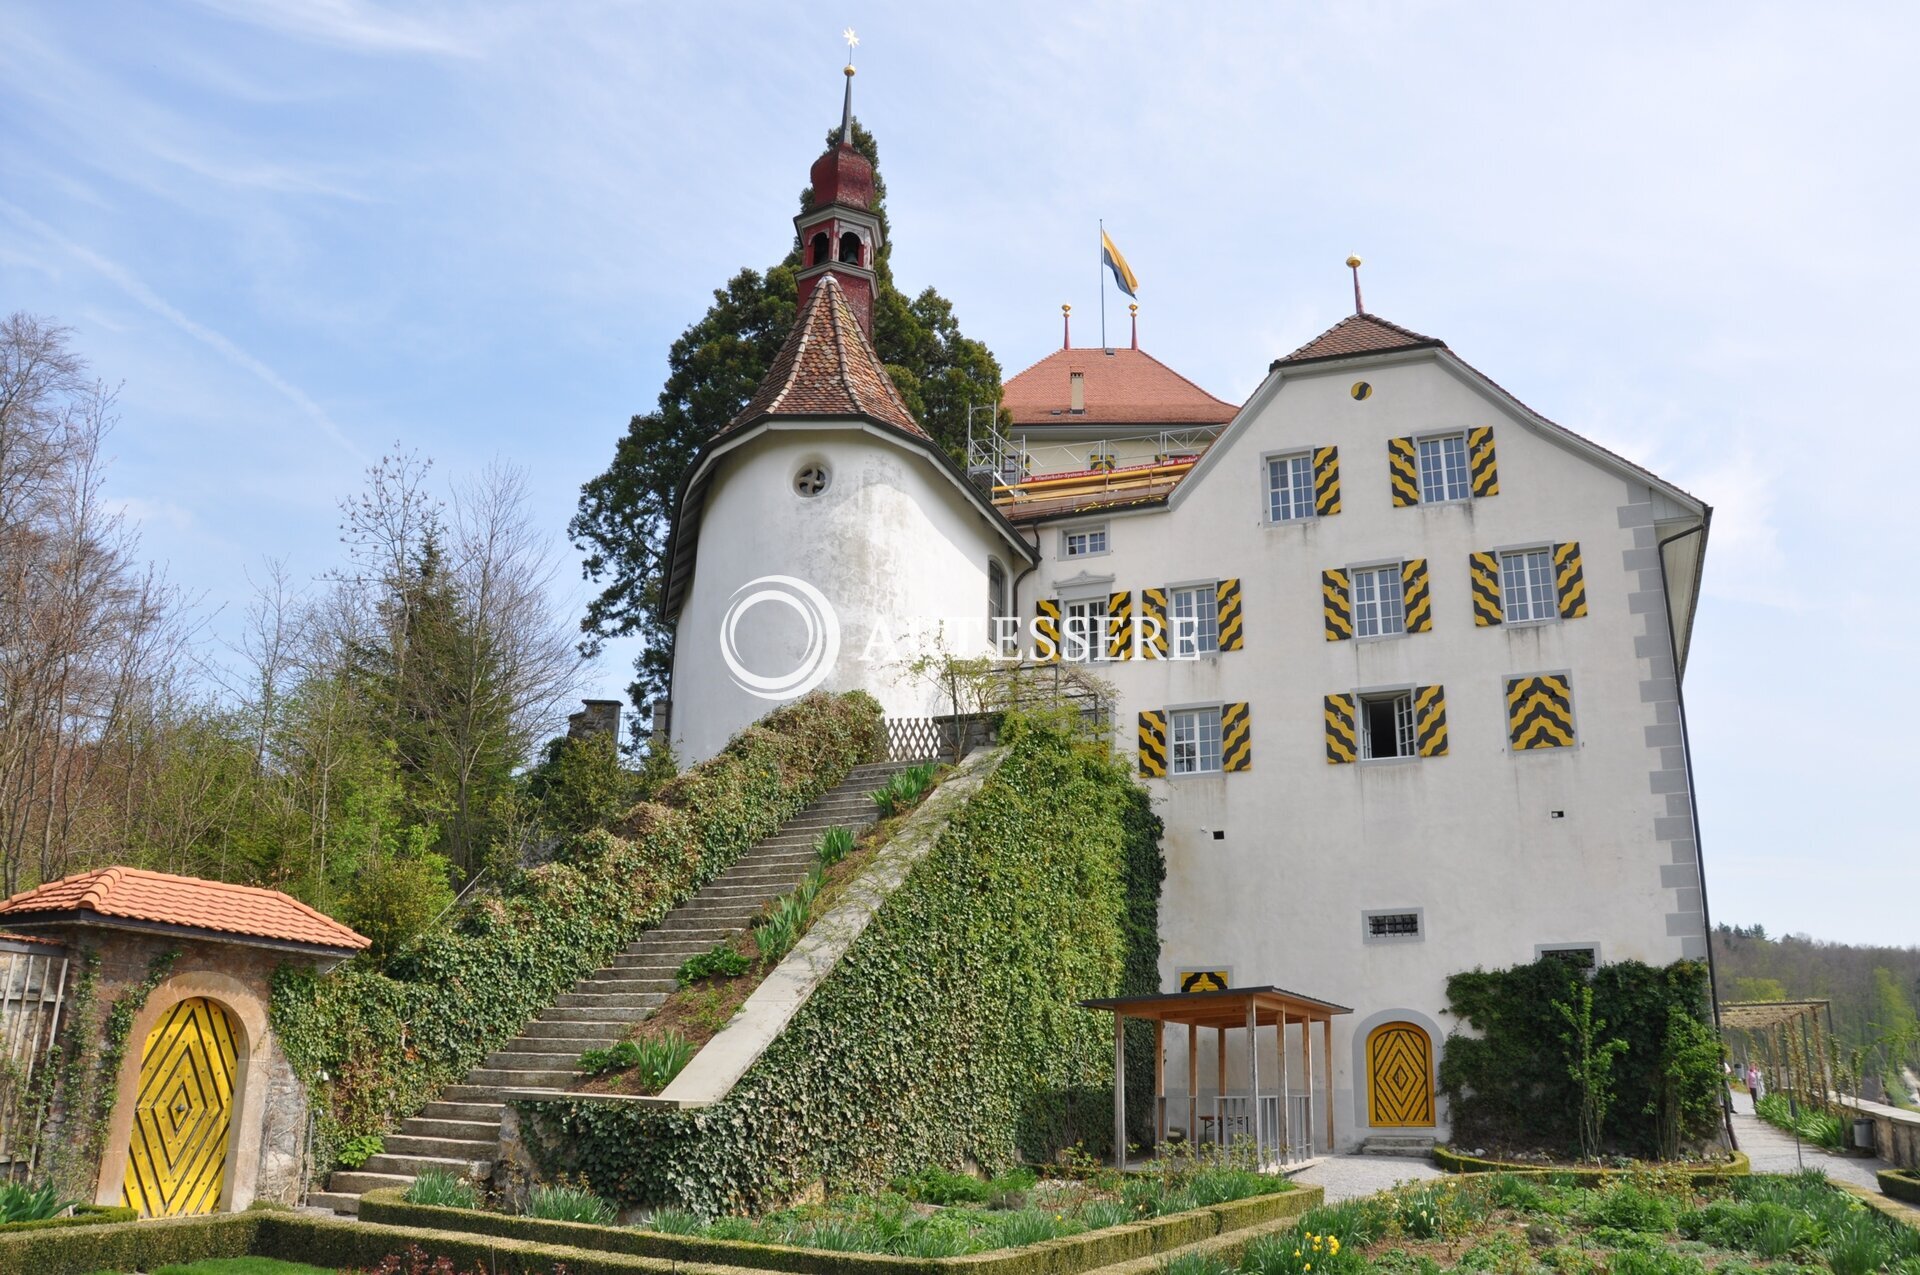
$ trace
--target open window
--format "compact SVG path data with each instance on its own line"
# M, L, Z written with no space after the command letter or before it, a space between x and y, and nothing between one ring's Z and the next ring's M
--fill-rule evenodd
M824 230L813 235L810 241L808 262L809 266L827 264L831 259L831 241L829 236Z
M863 245L860 237L856 232L848 231L840 235L839 252L839 262L857 266L862 264L862 253Z
M1416 738L1413 693L1409 690L1360 697L1361 759L1386 759L1416 756Z

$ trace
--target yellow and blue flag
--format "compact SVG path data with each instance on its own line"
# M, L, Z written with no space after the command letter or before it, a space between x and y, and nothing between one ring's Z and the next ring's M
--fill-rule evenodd
M1117 287L1129 296L1137 298L1137 278L1125 259L1103 228L1101 231L1103 264L1112 271Z

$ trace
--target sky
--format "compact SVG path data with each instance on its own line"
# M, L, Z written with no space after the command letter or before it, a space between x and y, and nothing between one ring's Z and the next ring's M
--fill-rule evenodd
M338 558L337 503L397 441L457 480L498 459L524 468L575 610L591 595L563 532L581 483L604 468L629 415L652 406L670 343L734 271L783 256L799 189L840 104L843 27L858 29L856 111L879 139L900 285L937 287L1010 375L1056 348L1061 303L1074 305L1078 344L1097 341L1099 217L1139 273L1142 346L1218 395L1239 402L1281 356L1350 310L1346 255L1362 254L1368 310L1443 340L1530 405L1710 501L1716 513L1686 687L1713 918L1835 940L1920 944L1920 836L1900 791L1914 779L1917 692L1912 349L1920 281L1912 121L1920 118L1920 7L1907 5L1089 4L373 3L369 0L205 0L201 3L0 0L0 307L58 318L101 376L122 386L109 491L142 526L146 552L198 601L214 639L231 634L268 558L311 581ZM592 672L591 691L619 695L633 648L615 643Z

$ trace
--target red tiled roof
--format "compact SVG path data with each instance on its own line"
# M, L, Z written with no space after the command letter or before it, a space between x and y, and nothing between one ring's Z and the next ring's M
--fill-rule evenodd
M1109 352L1097 347L1057 350L1004 383L1003 402L1015 426L1054 425L1220 425L1232 420L1238 407L1213 396L1150 355L1137 349L1117 348ZM1082 372L1085 412L1071 413L1071 373Z
M158 923L315 946L355 950L370 947L370 940L303 903L278 891L123 867L113 867L68 877L15 895L0 904L0 916L19 922L38 914L91 912L103 917Z
M1374 315L1361 313L1347 317L1299 349L1275 361L1275 365L1417 348L1445 348L1444 341L1415 332Z
M832 273L822 275L753 397L728 428L738 428L770 417L867 417L920 436L927 436L907 408Z

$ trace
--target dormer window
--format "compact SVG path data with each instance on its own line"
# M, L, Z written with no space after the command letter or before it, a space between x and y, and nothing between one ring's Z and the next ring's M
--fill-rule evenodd
M856 232L849 231L840 235L839 260L842 264L862 265L862 240Z

